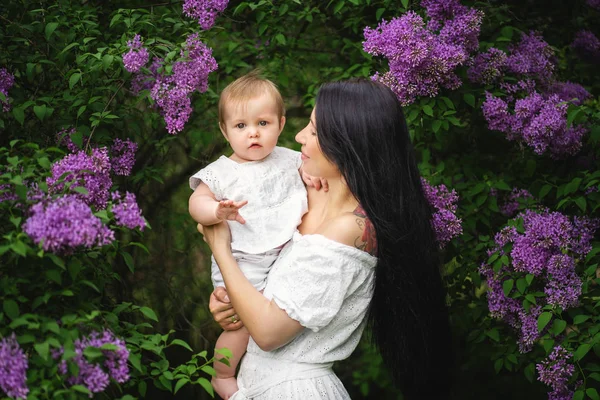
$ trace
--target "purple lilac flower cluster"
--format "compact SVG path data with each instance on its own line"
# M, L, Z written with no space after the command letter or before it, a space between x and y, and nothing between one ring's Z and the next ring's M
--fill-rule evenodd
M65 146L72 153L76 153L79 149L78 147L72 140L70 136L76 132L75 128L66 128L56 133L56 141L57 145L61 146Z
M489 288L488 297L488 306L493 317L502 319L518 331L519 350L528 353L539 336L537 325L537 319L544 304L566 309L578 306L582 283L576 272L576 257L583 258L591 251L591 241L594 233L600 226L600 220L575 217L572 221L566 216L558 212L526 210L518 215L514 221L523 220L523 233L518 232L514 226L506 226L495 237L495 247L487 252L491 256L504 255L506 245L512 245L509 255L511 263L498 269L484 263L480 269L481 274L485 277ZM542 287L546 295L545 300L537 298L537 306L524 309L520 301L504 294L503 281L531 273Z
M582 30L577 33L573 42L572 41L571 47L579 54L581 58L596 63L600 63L600 39L594 35L595 34L588 30Z
M138 228L142 231L146 226L146 222L142 216L142 213L136 201L136 196L132 193L126 192L125 197L117 191L112 193L112 199L114 203L112 207L112 211L114 214L117 225L123 226L132 229Z
M123 61L125 69L131 73L135 73L139 72L140 68L147 64L149 57L149 53L147 49L143 46L140 35L136 34L133 39L127 42L127 46L129 47L129 51L123 56Z
M575 369L574 365L568 362L572 355L565 349L561 346L555 346L550 355L540 363L535 366L539 375L538 380L552 387L553 391L549 393L549 400L569 400L573 398L574 392L569 389L568 382L572 376Z
M489 84L494 82L504 74L502 70L506 63L507 57L506 53L496 48L490 48L487 52L483 52L474 57L472 65L468 70L467 73L469 80L476 83Z
M583 136L587 133L587 128L582 125L573 125L567 129L567 111L568 105L556 94L545 97L536 92L514 102L514 113L509 112L509 103L511 99L504 100L486 92L486 100L483 104L482 111L488 123L489 129L496 130L506 133L507 139L521 141L532 147L536 154L544 154L547 150L554 159L575 154L581 149Z
M192 111L190 94L195 91L203 93L208 89L208 75L217 69L217 63L212 54L212 49L201 42L197 33L189 36L181 53L182 60L174 63L172 68L173 74L169 76L160 76L156 81L151 91L151 96L163 114L169 134L175 134L182 130Z
M0 203L7 201L13 201L18 199L18 197L13 188L11 184L0 184Z
M217 16L224 11L228 4L229 0L185 0L183 6L183 11L185 15L191 18L197 19L200 26L203 30L209 30L214 24Z
M74 342L76 355L72 359L77 365L79 370L78 375L69 377L67 381L70 385L83 385L89 389L91 393L98 393L104 391L110 383L110 378L119 383L123 383L129 381L129 368L127 364L129 354L124 341L118 338L110 330L105 330L101 334L94 331L87 337L83 339L79 339ZM84 355L84 350L88 347L100 348L106 344L111 344L116 346L117 350L102 350L104 361L102 365L88 362ZM59 372L64 375L68 375L67 361L63 359L59 365ZM56 359L62 355L62 351L55 351L52 356ZM109 371L107 372L101 367L103 366Z
M562 100L571 102L576 105L581 105L583 102L591 97L591 95L584 87L579 84L566 81L568 82L558 82L551 84L545 93L549 95L555 94Z
M112 170L115 175L129 176L135 161L135 155L138 147L137 143L129 140L130 139L123 140L115 138L111 147L111 156Z
M423 189L428 202L436 210L432 216L432 224L440 247L444 247L451 239L461 234L462 230L461 220L456 215L458 196L455 190L449 191L445 185L433 186L428 183L425 179L421 178Z
M110 175L111 166L107 148L93 148L91 156L82 150L75 153L69 154L59 161L52 165L51 171L52 175L47 178L47 184L51 193L63 191L65 183L71 182L71 190L77 187L84 187L88 192L87 194L77 193L76 195L89 205L101 209L105 209L109 196L109 190L112 185L112 181ZM63 180L59 179L64 176Z
M367 53L387 58L390 70L382 74L376 73L372 78L381 82L390 87L396 94L403 105L411 104L418 96L436 96L441 88L457 89L462 83L455 73L455 69L466 62L471 52L477 49L480 26L483 18L483 12L461 5L457 0L424 0L422 3L431 19L426 27L423 18L411 11L388 22L384 20L375 29L365 27L363 47Z
M7 99L7 101L0 100L0 104L2 105L2 111L6 112L10 111L10 104L8 101L8 90L11 89L14 84L14 75L9 72L4 68L0 68L0 91Z
M600 10L600 0L587 0L587 3L589 6L598 10Z
M148 69L150 72L150 74L146 74L141 72L134 74L131 84L131 89L134 95L138 95L142 90L149 90L153 87L160 75L158 71L163 63L163 59L159 58L154 58Z
M27 356L18 344L15 334L13 333L10 337L6 337L0 340L0 389L9 397L19 399L26 399L29 389L26 384L28 364Z
M499 209L502 214L509 217L513 217L517 212L519 208L520 203L528 199L534 199L530 192L525 189L512 188L514 189L512 191L506 200L500 205Z
M114 232L107 228L98 217L94 216L89 206L75 195L68 195L49 201L41 201L31 207L29 216L23 225L23 231L28 234L37 245L41 243L44 250L60 254L68 254L79 247L88 248L110 244L114 239Z

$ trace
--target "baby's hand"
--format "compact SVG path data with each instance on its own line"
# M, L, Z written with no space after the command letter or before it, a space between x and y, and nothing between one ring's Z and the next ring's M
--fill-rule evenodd
M327 180L324 178L316 177L306 174L303 170L301 173L302 178L304 182L307 186L315 187L315 189L320 190L322 187L325 192L327 192L329 188Z
M239 209L246 205L249 201L242 201L236 202L232 200L223 200L219 202L219 203L215 212L216 217L221 220L233 220L237 221L242 224L245 224L245 220L239 213Z

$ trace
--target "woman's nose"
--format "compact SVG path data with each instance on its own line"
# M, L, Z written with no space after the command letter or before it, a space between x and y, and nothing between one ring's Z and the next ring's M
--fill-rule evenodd
M304 144L304 135L303 133L305 129L303 129L296 134L295 139L298 143L303 144Z

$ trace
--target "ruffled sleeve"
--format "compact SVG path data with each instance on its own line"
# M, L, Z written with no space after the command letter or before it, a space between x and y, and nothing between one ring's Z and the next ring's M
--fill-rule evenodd
M340 311L348 297L357 293L372 293L372 287L376 258L354 248L335 242L320 235L303 235L293 243L290 253L283 257L280 264L273 267L268 279L265 296L274 300L279 307L286 311L291 318L300 322L301 325L315 332L329 324Z
M190 188L194 190L203 182L207 185L218 201L223 198L221 187L221 183L219 179L218 170L214 165L215 163L209 165L190 177L189 182Z

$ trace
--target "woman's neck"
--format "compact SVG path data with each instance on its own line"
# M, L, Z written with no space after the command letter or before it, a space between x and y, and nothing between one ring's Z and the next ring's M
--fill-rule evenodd
M313 188L308 188L308 199L309 211L303 218L301 225L299 227L299 231L304 234L318 233L320 229L336 217L349 212L353 212L359 203L353 196L345 182L341 179L328 179L329 189L327 193L322 189L318 191Z

